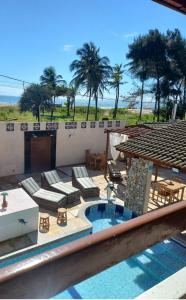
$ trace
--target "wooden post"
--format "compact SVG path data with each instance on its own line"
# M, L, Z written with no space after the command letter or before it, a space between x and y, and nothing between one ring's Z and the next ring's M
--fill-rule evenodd
M159 167L156 163L155 168L155 177L153 186L152 199L154 201L155 192L156 186L155 182L157 182L158 172Z
M106 148L106 156L105 163L104 176L106 180L107 178L106 179L107 174L107 163L108 159L109 147L109 132L107 129L107 133Z
M131 158L130 156L129 161L128 170L130 170L131 164Z
M154 179L155 183L157 180L159 167L157 164L155 167L155 181Z

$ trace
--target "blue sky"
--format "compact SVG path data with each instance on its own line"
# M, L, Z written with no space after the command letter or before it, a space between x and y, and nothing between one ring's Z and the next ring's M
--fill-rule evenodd
M73 76L69 70L69 65L76 57L75 53L77 48L81 47L84 42L93 41L101 50L101 55L105 55L109 57L112 65L116 63L126 63L126 55L129 43L131 43L136 35L147 33L149 29L157 28L164 33L168 29L179 28L182 33L186 38L186 16L162 6L150 0L40 0L1 0L0 19L0 74L5 74L33 82L37 82L44 68L51 65L56 68L57 73L62 74L64 78L69 82ZM0 78L0 94L19 94L21 89L6 87L2 86L5 81ZM126 77L123 79L130 82L123 88L122 93L131 88L130 79ZM6 81L6 85L12 85L10 81ZM111 96L115 93L111 92Z

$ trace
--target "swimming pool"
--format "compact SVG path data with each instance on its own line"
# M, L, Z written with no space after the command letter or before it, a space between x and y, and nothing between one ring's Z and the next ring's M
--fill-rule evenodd
M58 294L52 298L59 299L79 299L96 298L100 299L127 298L134 298L145 291L152 287L176 272L186 265L186 249L174 242L169 240L157 244L141 253L121 262L106 270L76 285L71 287L67 290ZM117 224L127 221L128 217L123 212L121 207L117 208L111 205L96 205L86 210L86 215L93 225L93 231L94 233Z
M186 249L172 241L168 240L161 243L159 243L141 253L121 262L106 270L74 286L63 292L59 293L53 298L58 299L73 299L96 298L100 299L127 298L134 298L148 289L157 284L185 266L186 264ZM91 204L91 206L82 211L82 217L85 213L86 218L91 222L93 226L93 233L108 228L126 221L137 216L122 206L102 203L99 204ZM85 233L79 233L77 236L69 236L68 241L60 240L52 243L41 248L36 248L28 252L0 262L0 268L2 268L12 264L54 248L58 247L76 239L83 237Z

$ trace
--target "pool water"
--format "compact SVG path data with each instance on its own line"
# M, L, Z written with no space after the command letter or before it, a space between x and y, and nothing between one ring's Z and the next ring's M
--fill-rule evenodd
M54 299L93 299L134 298L137 296L168 277L185 266L186 266L186 249L174 242L169 240L157 244L141 253L121 262L106 270L97 274L86 280L56 295ZM86 209L86 217L92 222L93 228L93 233L97 232L102 230L124 222L136 216L125 208L119 205L103 204L99 204ZM88 234L80 233L75 236L71 236L66 240L62 239L40 248L36 248L23 254L4 260L0 262L0 269L46 251L50 250L87 235Z
M162 281L186 265L186 249L174 242L169 240L157 244L141 253L121 262L98 274L76 285L71 287L67 290L58 294L52 298L59 299L84 299L96 298L100 299L127 298L134 298L145 291ZM87 210L86 215L89 220L93 223L93 233L123 222L127 220L127 218L120 210L116 213L112 206L107 205L106 209L101 209L96 206Z

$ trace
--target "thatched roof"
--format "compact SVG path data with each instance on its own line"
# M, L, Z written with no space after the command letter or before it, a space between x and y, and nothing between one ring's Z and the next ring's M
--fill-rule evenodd
M160 130L153 130L150 132L139 136L133 139L131 139L126 142L116 146L116 149L129 155L135 157L140 157L152 161L156 164L164 166L173 167L186 171L186 121L181 121L174 124L172 124Z

